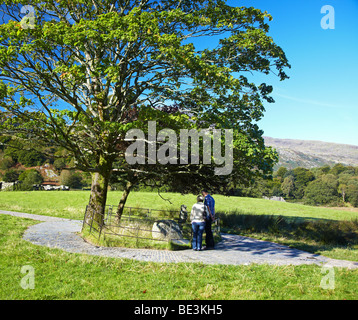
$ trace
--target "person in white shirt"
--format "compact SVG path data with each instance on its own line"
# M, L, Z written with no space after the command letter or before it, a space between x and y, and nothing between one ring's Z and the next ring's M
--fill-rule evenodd
M192 207L190 218L191 223L192 225L193 235L192 246L193 250L200 251L202 250L202 236L205 229L206 219L206 211L204 205L204 197L202 196L198 196L197 199L197 203L195 203Z

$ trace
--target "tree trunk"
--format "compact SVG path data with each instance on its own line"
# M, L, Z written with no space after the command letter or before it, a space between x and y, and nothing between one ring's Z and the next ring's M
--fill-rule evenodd
M125 187L121 198L118 205L117 210L116 217L116 221L118 224L120 220L123 213L124 207L130 192L133 185L132 182L128 181Z
M104 174L98 173L92 173L92 178L91 193L89 203L87 208L85 220L87 224L91 225L91 222L95 228L99 230L99 228L103 226L105 209L110 174L110 170Z

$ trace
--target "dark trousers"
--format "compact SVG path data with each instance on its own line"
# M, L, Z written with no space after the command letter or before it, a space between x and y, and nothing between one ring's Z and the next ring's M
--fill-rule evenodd
M205 225L206 241L206 247L211 248L213 248L215 244L214 241L212 230L212 222L209 220L208 219Z

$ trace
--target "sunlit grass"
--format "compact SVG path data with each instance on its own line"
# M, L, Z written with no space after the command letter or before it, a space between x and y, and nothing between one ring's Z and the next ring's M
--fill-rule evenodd
M1 271L0 284L0 300L45 299L45 300L68 299L94 300L101 299L132 299L137 300L146 299L215 300L275 299L279 300L318 299L342 299L356 300L358 289L358 270L334 268L335 289L323 289L320 285L323 276L321 267L315 265L289 266L256 265L258 264L237 266L229 265L204 265L196 263L165 263L141 262L133 260L99 257L82 254L67 253L61 250L34 245L22 239L22 235L28 226L38 223L31 220L8 216L0 214L0 267ZM20 284L25 274L21 274L21 268L26 265L33 267L35 272L35 289L23 289Z
M273 201L262 199L235 197L227 197L219 195L214 195L217 211L226 214L234 212L251 216L263 216L261 220L271 216L275 217L282 216L287 220L310 221L321 220L350 221L358 218L358 213L354 211L315 207L298 204ZM82 220L90 195L90 191L32 191L34 192L0 192L0 209ZM231 231L239 234L281 243L300 249L338 259L358 261L358 249L356 245L334 245L322 243L310 237L298 237L292 233L276 234L265 230L261 233L256 230L244 229L238 224L233 221ZM160 197L156 192L131 192L127 202L127 207L136 207L163 210L177 210L178 214L181 205L186 204L190 213L191 206L196 202L196 195L184 195L173 193L162 193ZM116 206L121 196L121 191L110 191L107 203ZM132 242L126 239L125 243L116 245L133 246ZM137 241L133 245L138 246ZM109 243L105 245L115 245Z
M55 216L59 217L75 219L82 219L89 200L90 191L33 191L31 192L0 192L0 209ZM229 197L218 195L214 195L217 211L228 212L238 210L244 213L272 215L280 215L288 217L296 217L318 219L343 220L350 220L358 217L358 213L353 211L347 211L336 209L315 207L298 204L273 201L263 199L259 199L238 197ZM162 193L161 196L169 201L163 200L156 192L131 192L128 199L126 206L131 207L138 207L162 210L176 210L179 212L181 204L187 205L189 212L191 207L196 201L196 195L183 195L175 193ZM116 206L121 196L121 191L112 191L108 193L107 204Z

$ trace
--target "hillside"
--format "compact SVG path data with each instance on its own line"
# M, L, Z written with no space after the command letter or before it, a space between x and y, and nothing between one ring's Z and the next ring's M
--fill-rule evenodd
M279 154L279 163L274 167L276 169L282 166L292 169L299 166L307 168L318 167L327 164L331 166L338 162L347 165L358 166L358 146L324 142L320 141L287 139L280 139L268 137L264 137L266 146L271 146L277 150Z

